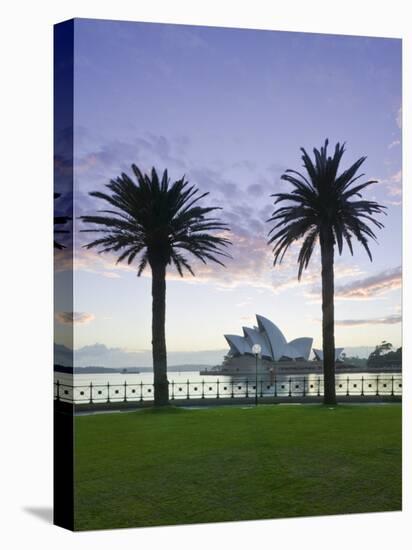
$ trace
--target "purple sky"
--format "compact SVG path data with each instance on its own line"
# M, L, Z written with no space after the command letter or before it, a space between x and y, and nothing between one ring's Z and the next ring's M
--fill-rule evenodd
M269 226L264 223L273 209L270 194L288 187L279 177L286 168L301 169L300 145L310 150L329 138L333 146L336 141L345 141L348 149L343 158L344 168L362 155L369 157L363 166L367 177L380 180L366 195L389 206L384 229L378 233L379 245L371 245L374 260L371 264L362 248L356 245L354 258L345 252L336 262L336 346L373 346L385 338L397 346L401 344L400 306L401 260L401 40L390 39L89 20L75 20L75 161L76 215L95 212L97 205L86 193L98 189L122 171L129 172L132 161L145 171L154 166L160 171L167 167L172 180L185 176L210 194L210 202L224 208L222 216L232 228L232 258L226 269L210 266L205 268L193 262L197 278L180 280L173 271L169 275L167 305L167 337L169 353L188 352L189 361L209 362L207 351L226 349L223 333L241 333L241 326L252 324L255 312L267 316L277 323L289 340L301 336L314 336L315 347L321 345L320 271L318 254L299 284L296 275L296 249L286 256L284 265L274 270L266 237ZM140 353L145 365L150 347L150 275L137 279L134 271L114 264L113 258L80 249L86 235L77 233L75 310L80 313L75 327L75 348L96 344Z

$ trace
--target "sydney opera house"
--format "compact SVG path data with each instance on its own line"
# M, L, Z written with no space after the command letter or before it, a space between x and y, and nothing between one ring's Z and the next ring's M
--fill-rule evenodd
M252 328L248 327L242 327L243 335L224 334L224 337L229 345L229 349L222 367L222 371L231 371L248 370L254 367L254 355L252 349L256 343L261 347L261 354L260 368L264 370L270 370L280 365L284 368L288 365L292 367L306 363L310 360L313 338L309 337L300 337L288 342L279 328L270 320L260 315L256 315L257 325ZM313 349L314 361L320 363L323 359L323 351L318 349ZM338 360L344 348L335 348L335 360Z

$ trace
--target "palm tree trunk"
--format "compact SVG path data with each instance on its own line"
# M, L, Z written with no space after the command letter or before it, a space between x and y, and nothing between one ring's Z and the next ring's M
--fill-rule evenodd
M154 406L163 406L169 404L169 398L167 374L167 355L166 350L165 327L166 289L166 266L161 262L151 264L152 272L152 350L154 377Z
M320 239L322 271L322 325L323 347L324 398L324 404L336 404L335 375L335 349L334 326L334 246L332 230L328 229L322 233Z

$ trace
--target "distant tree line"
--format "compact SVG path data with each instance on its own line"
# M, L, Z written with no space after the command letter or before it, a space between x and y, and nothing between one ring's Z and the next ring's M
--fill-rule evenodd
M344 353L342 353L341 358L340 358L342 362L351 365L362 368L366 367L368 359L366 358L361 358L357 356L348 356Z
M392 344L383 340L368 357L367 364L368 367L372 367L390 365L401 365L402 361L402 347L395 350Z

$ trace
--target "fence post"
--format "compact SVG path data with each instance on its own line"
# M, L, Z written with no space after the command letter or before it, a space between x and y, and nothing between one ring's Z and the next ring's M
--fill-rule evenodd
M288 396L290 397L292 396L291 385L291 379L289 376L289 392Z
M175 399L174 390L174 380L172 380L172 392L171 399L173 400Z
M204 378L202 381L202 393L201 398L203 399L205 398L204 391Z
M362 375L361 380L361 396L364 396L364 378Z
M276 374L274 377L274 397L277 397L277 387Z
M187 378L187 386L186 397L189 401L190 397L190 392L189 381Z
M394 377L392 374L391 383L391 395L393 398L394 394Z
M304 375L303 380L303 397L306 397L306 378Z
M94 402L93 401L93 386L91 381L90 383L90 403Z
M124 402L127 402L127 383L125 379L124 386Z
M318 376L318 389L317 396L320 397L320 376Z
M263 395L263 381L261 378L260 383L260 396L262 399Z
M56 394L56 401L59 401L60 399L60 385L59 380L57 380L56 385L57 389Z
M234 383L232 378L231 383L231 398L234 398Z
M347 387L346 396L349 396L349 376L347 376Z
M249 397L248 388L248 379L246 379L246 383L245 396L247 398Z
M143 383L141 380L140 387L140 401L143 401Z
M110 386L108 381L107 386L107 403L111 402L110 401Z
M217 393L216 398L219 398L220 397L219 392L219 379L217 379Z
M377 375L376 380L376 396L379 396L379 375Z

